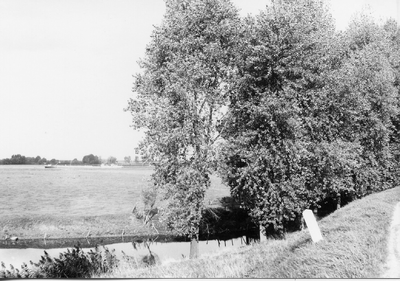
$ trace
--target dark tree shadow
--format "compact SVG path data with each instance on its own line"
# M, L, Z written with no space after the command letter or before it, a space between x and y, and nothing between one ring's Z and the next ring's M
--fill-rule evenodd
M219 202L219 207L208 207L203 213L202 220L200 224L200 240L212 240L216 239L221 240L227 240L244 236L257 239L258 231L258 227L252 221L246 210L240 208L240 204L231 197L223 197Z

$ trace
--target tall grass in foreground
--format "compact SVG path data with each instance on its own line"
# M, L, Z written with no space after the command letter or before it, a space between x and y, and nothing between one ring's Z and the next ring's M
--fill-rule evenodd
M59 258L53 258L45 251L39 262L37 263L32 262L30 267L26 264L21 265L21 269L17 268L10 264L9 270L2 261L1 263L0 278L87 278L94 274L98 274L102 272L106 272L117 266L119 261L113 253L103 246L103 250L100 250L96 245L95 251L91 250L85 253L78 245L71 249L73 250L67 249L67 252L61 253L59 254Z
M129 262L122 263L111 272L94 276L104 278L245 278L375 278L381 276L387 253L387 247L388 231L394 206L400 199L400 187L374 194L353 202L330 215L319 222L324 240L316 244L312 243L311 239L307 231L296 232L287 235L285 240L269 240L263 243L243 247L239 249L227 249L222 252L192 260L187 260L165 263L161 266L139 269Z

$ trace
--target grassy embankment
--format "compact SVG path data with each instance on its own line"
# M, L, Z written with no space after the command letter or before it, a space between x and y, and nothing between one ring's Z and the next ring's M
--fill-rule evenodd
M388 230L395 204L400 200L400 187L380 192L353 202L319 221L324 240L316 244L312 243L311 238L306 230L288 234L285 240L268 240L262 243L235 249L227 249L222 252L200 257L196 259L171 262L155 267L138 269L132 264L124 262L111 273L93 277L110 278L248 278L375 278L381 276L387 253Z

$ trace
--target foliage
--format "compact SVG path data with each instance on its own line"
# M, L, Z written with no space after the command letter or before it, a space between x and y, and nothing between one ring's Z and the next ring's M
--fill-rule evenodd
M326 109L332 117L331 127L336 137L348 142L357 143L360 147L358 154L358 167L353 169L351 173L353 180L353 191L356 197L361 197L367 194L389 188L398 183L398 177L393 171L397 169L399 163L396 159L396 151L397 141L395 137L398 133L396 123L399 115L398 88L397 78L399 62L394 46L393 29L386 25L390 32L379 26L366 16L359 16L350 25L343 38L342 43L345 53L340 67L331 72L327 79L326 89L333 101Z
M246 33L236 59L236 83L231 87L229 109L224 126L219 127L227 142L221 153L221 173L231 188L232 195L248 209L253 218L265 228L283 234L290 224L298 224L303 209L320 206L326 200L333 199L340 208L342 196L347 201L392 187L398 181L392 172L398 165L392 152L395 142L394 134L398 132L395 126L399 115L398 90L396 86L396 69L399 59L391 54L390 47L395 37L396 29L388 23L386 32L364 16L356 19L345 33L335 34L331 19L321 2L309 0L277 1L256 17L248 17L244 22Z
M96 165L101 164L101 162L98 157L99 156L95 156L92 154L88 154L90 155L85 155L82 160L82 163L87 165Z
M322 1L317 0L275 1L257 16L238 20L236 12L228 1L204 1L168 1L166 14L162 25L155 30L141 66L144 72L136 77L134 89L137 95L129 103L134 129L144 129L146 138L141 145L143 155L153 161L156 169L153 178L155 184L169 204L164 213L169 227L192 237L196 234L204 207L204 192L209 185L209 174L218 166L221 174L230 187L232 195L265 230L273 230L282 235L290 225L299 224L302 211L306 208L321 207L327 200L335 202L338 208L345 202L391 187L400 181L396 172L400 158L400 116L399 111L400 51L400 38L397 23L388 21L382 28L365 16L356 17L347 31L335 33L333 21ZM224 140L216 142L221 134Z
M393 84L396 88L396 92L397 91L395 104L399 107L399 98L398 96L400 92L400 30L398 25L396 21L392 20L388 20L383 27L386 37L388 41L388 47L386 52L388 60L393 70L394 78ZM392 171L393 180L395 185L398 185L400 182L400 174L396 171L396 167L400 161L400 115L398 112L395 116L391 116L392 125L392 129L390 135L390 150L393 156L392 160L394 163Z
M110 156L107 160L107 164L115 164L117 162L117 158L112 156Z
M13 154L11 158L9 158L3 159L3 164L17 165L26 164L26 157L22 155L18 154L14 155Z
M96 245L95 251L91 250L85 254L79 246L75 246L72 250L67 249L68 252L60 253L59 258L51 258L45 250L43 255L38 263L33 263L31 260L31 269L24 263L19 270L11 265L11 271L7 270L3 262L2 265L3 269L0 272L0 277L3 278L89 278L94 274L99 274L108 272L115 268L119 262L115 255L105 247L102 252Z
M145 225L149 223L153 218L153 217L159 213L159 209L156 206L158 193L156 188L154 185L150 185L143 189L142 188L141 196L143 205L138 207L139 206L135 206L132 212L135 215L136 219L142 220Z
M142 198L145 208L146 209L150 209L154 208L156 203L157 197L157 191L154 186L151 186L150 188L142 190Z
M221 172L231 189L232 194L245 208L249 209L252 217L265 228L283 232L284 224L299 219L302 210L318 202L322 196L318 186L311 184L313 178L312 169L312 149L321 149L320 145L313 145L314 140L323 138L322 134L324 130L314 131L311 120L323 98L321 91L323 84L323 77L329 62L329 47L333 31L332 22L323 5L316 1L278 1L254 18L247 18L244 22L244 29L248 30L238 52L237 62L237 79L230 96L230 106L223 130L223 135L227 142L222 151L222 160L226 165L221 166Z
M43 165L41 164L46 164L47 163L47 159L45 158L41 158L38 162L38 164Z
M125 155L124 160L126 164L130 164L131 162L131 156L126 156Z
M0 159L0 165L41 165L49 163L55 165L55 164L68 165L81 165L84 163L83 162L76 159L76 158L71 161L69 160L58 160L54 158L49 161L44 157L42 159L40 156L34 157L26 157L22 155L18 154L14 155L13 154L11 158ZM97 156L93 156L92 154L90 155L86 155L85 162L86 160L85 164L95 165L101 163L101 158Z
M151 41L146 50L146 57L140 62L143 73L136 76L134 90L136 96L130 100L128 108L133 117L133 128L145 130L145 139L141 146L143 156L152 160L156 170L153 176L154 184L160 191L161 197L168 200L168 205L163 213L167 224L181 234L187 235L193 238L197 236L202 212L204 208L204 194L210 183L209 176L215 165L214 149L215 141L218 136L215 126L222 114L220 110L226 98L224 84L228 78L234 42L235 28L238 19L237 12L228 0L186 1L171 1L166 1L167 9L162 25L154 30Z
M80 165L83 163L75 158L71 161L71 163L69 164L74 165Z
M39 156L35 157L27 157L20 154L16 154L11 157L12 158L7 158L0 160L0 164L9 165L22 165L29 164L27 165L38 164L44 164L48 161L47 160L46 158L42 158Z
M247 212L242 208L240 208L240 203L237 202L230 197L224 197L219 200L221 206L215 207L209 207L204 210L200 226L200 237L210 239L208 240L215 239L214 237L218 237L218 239L226 240L232 237L236 237L241 234L245 236L249 236L253 234L259 235L259 227L252 222Z

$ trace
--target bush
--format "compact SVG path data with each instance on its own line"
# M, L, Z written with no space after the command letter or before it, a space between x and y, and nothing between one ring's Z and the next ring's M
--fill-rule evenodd
M85 254L79 246L75 246L72 250L67 249L67 252L61 253L60 254L58 259L50 257L48 253L44 250L44 255L38 263L33 263L31 260L31 269L24 263L19 270L11 265L10 266L11 271L7 269L2 261L2 270L0 270L0 278L89 278L94 274L105 273L112 270L114 267L118 266L119 261L113 253L114 251L110 252L107 248L103 246L104 251L101 251L96 245L95 251L91 250Z

